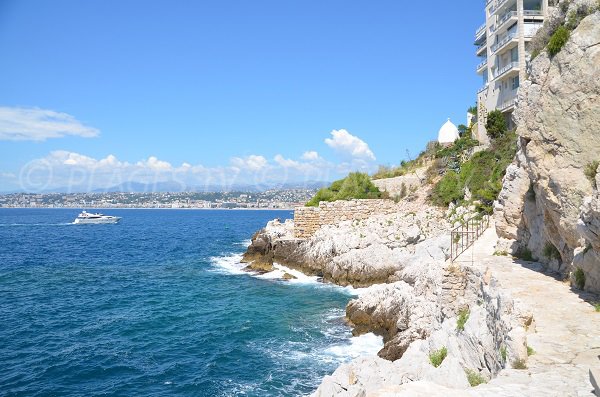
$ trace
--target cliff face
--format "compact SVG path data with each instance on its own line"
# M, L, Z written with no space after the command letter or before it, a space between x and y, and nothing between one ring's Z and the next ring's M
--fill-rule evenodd
M544 51L531 63L529 80L522 83L519 93L517 109L514 116L518 126L519 148L514 164L508 168L496 209L497 231L502 240L501 248L517 253L531 252L533 257L547 264L550 269L566 275L580 268L586 276L585 290L600 291L600 249L598 191L584 170L600 158L600 11L586 17L572 33L568 42L553 59ZM576 1L570 7L577 7Z

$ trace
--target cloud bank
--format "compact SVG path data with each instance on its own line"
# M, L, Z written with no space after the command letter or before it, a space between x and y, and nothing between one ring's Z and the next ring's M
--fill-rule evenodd
M43 141L53 138L59 138L67 136L77 136L87 138L95 137L99 135L100 131L94 128L84 125L74 117L68 114L54 111L36 108L28 108L0 107L0 140L19 141Z

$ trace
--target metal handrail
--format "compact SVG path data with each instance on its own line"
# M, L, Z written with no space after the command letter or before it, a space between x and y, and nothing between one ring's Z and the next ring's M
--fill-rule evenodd
M477 38L485 31L486 27L486 23L483 24L483 25L479 27L476 31L475 36Z
M472 246L479 237L489 228L490 222L490 215L484 215L479 219L473 217L452 230L451 233L451 253L450 257L452 262Z
M476 69L476 70L480 70L483 67L487 65L488 61L488 59L483 60L480 64L479 63Z
M496 44L492 46L491 51L492 49L492 53L494 53L500 49L502 47L517 37L517 34L518 33L514 32L509 34L501 40Z
M519 62L514 61L510 63L498 70L497 70L495 78L496 79L500 78L502 76L513 69L519 68Z

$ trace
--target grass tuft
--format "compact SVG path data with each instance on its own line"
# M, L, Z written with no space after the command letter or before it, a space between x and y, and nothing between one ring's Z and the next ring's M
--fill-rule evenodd
M429 358L431 363L435 368L439 367L447 356L447 347L443 347L440 349L430 353Z
M581 268L577 268L574 273L575 285L578 289L583 290L584 290L586 282L586 277L584 272Z
M559 53L563 47L568 41L570 36L570 31L564 26L560 26L552 35L548 44L548 54L552 57Z
M503 362L506 362L507 360L507 349L504 345L500 350L500 354Z
M467 369L465 372L470 385L473 387L479 386L479 385L487 383L487 380L478 372L473 370Z
M585 166L584 171L585 176L586 176L594 188L597 188L596 183L596 177L598 168L600 165L600 161L593 161Z
M465 325L469 318L470 314L470 310L467 308L459 310L459 315L457 321L457 330L460 331L464 331L464 329Z
M536 353L534 349L532 347L528 346L527 347L527 355L530 356L534 355Z
M512 366L514 369L523 370L527 369L526 361L522 359L517 359L512 362Z

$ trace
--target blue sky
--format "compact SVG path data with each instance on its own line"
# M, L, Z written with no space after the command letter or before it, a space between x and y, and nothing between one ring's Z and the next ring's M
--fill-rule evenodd
M200 184L218 174L234 173L238 181L334 179L353 169L372 170L379 164L396 164L410 153L416 156L449 116L457 124L465 122L466 110L473 103L481 81L475 73L474 32L483 21L483 2L461 1L431 3L391 1L254 1L114 0L90 1L70 0L0 0L0 191L82 185L96 187L134 178L146 182L181 176L189 185ZM186 174L194 169L194 178Z

